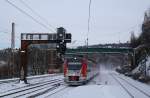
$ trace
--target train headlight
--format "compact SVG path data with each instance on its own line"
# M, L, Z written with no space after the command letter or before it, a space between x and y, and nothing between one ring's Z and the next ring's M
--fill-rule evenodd
M81 79L83 80L86 80L86 77L82 77L81 75Z

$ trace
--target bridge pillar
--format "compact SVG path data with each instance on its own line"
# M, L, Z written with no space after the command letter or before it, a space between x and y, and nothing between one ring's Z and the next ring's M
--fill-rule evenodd
M20 80L23 81L25 82L23 83L27 83L27 78L26 80L27 74L27 49L29 45L29 42L27 41L21 40L21 46L20 55L21 59L20 68Z

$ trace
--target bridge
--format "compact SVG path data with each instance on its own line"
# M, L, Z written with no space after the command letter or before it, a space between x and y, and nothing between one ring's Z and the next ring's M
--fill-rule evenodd
M72 54L77 53L84 54L88 53L89 54L97 53L108 54L120 54L124 53L133 54L134 52L135 51L131 48L78 48L76 49L68 49L66 50L66 54Z

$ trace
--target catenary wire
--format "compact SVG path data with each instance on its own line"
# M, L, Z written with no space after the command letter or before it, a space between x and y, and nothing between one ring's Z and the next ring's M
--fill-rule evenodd
M42 20L53 29L55 29L53 26L48 23L48 20L43 17L38 13L30 7L27 3L22 0L19 0L23 5L27 7L30 11L40 18Z
M7 3L11 5L19 11L24 14L37 23L43 27L53 32L55 31L52 30L44 24L40 22L32 16L25 11L20 8L13 3L8 0L5 0Z

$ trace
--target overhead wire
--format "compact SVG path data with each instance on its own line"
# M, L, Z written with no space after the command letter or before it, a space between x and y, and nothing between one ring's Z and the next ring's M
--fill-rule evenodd
M39 21L25 11L20 8L13 3L8 0L5 0L6 2L15 8L19 11L24 14L37 23L46 29L51 30L49 31L55 32L52 30L48 27L46 27L48 26L44 24Z
M47 24L53 29L55 29L53 26L48 23L48 20L43 17L38 13L30 7L27 3L22 0L18 0L25 6L33 13L37 16Z
M137 26L143 27L141 25L143 24L136 24L122 31L118 32L118 33L131 31L135 28L139 27Z
M5 31L0 30L0 33L7 33L9 32Z
M119 36L118 37L119 41L117 42L121 43L121 37L120 39L121 36L120 35L121 33L131 34L131 32L134 32L135 33L134 29L137 28L138 28L138 29L142 27L142 24L136 24L126 29L124 29L124 30L119 32L119 31L115 33ZM136 33L140 33L142 31L138 30L137 29ZM127 32L128 32L129 33L127 33Z

